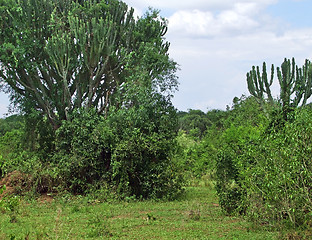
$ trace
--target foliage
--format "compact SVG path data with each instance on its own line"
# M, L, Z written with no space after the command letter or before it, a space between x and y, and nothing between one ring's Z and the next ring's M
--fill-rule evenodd
M254 162L253 166L246 170L246 189L248 189L248 195L250 207L249 214L257 221L263 222L282 223L284 222L289 223L294 227L299 226L303 226L311 222L311 213L312 207L310 186L312 178L311 153L310 149L311 147L311 110L303 109L298 109L295 113L295 118L292 123L288 122L282 131L278 131L265 136L258 145L258 146L248 151L245 158L252 158Z
M280 125L273 123L277 117L274 108L269 112L269 119L252 96L236 101L224 125L225 129L222 134L218 154L216 178L216 189L222 209L229 214L239 213L248 215L255 222L272 226L300 228L305 232L311 221L311 193L310 189L312 169L309 160L311 156L310 151L311 111L309 107L297 108L292 114L292 118ZM269 105L266 109L270 109Z
M259 141L262 134L265 130L268 124L268 120L262 112L254 97L245 98L244 95L240 100L236 99L230 114L225 124L226 129L222 133L220 140L217 158L216 169L216 188L220 204L222 208L227 214L244 213L246 210L245 200L246 196L246 191L243 184L245 179L244 171L253 163L248 161L243 157L246 151Z
M8 132L14 129L23 129L24 124L24 120L22 116L20 115L12 115L2 119L1 117L0 122L0 136L2 136L6 134L6 132Z
M26 173L31 171L34 188L40 193L50 191L67 190L73 193L87 193L90 186L102 183L121 197L133 196L146 198L151 197L159 198L164 197L173 198L182 191L182 177L171 161L177 130L176 111L171 103L172 92L177 88L176 63L168 57L169 44L164 37L167 31L167 20L159 16L159 11L149 9L145 15L135 20L131 9L124 3L118 0L76 1L69 0L63 1L13 0L0 2L1 20L0 79L2 87L11 93L12 103L18 106L23 115L23 128L9 131L4 130L0 145L2 151L1 174L16 170Z
M117 0L78 1L68 0L64 1L34 0L21 1L0 1L1 16L0 49L0 63L1 68L0 77L1 83L11 94L13 102L23 108L27 105L27 108L42 112L55 129L59 127L62 120L69 120L70 113L79 108L96 109L98 113L105 113L112 104L117 89L127 82L129 76L138 70L146 76L155 88L159 87L163 91L167 91L168 82L176 86L176 63L169 59L168 53L169 45L164 38L167 28L167 22L159 16L158 12L152 10L136 21L133 16L133 9L129 9L125 3Z
M23 147L24 143L24 131L20 130L13 129L5 134L4 136L0 137L0 150L1 154L0 161L0 171L2 176L6 173L11 172L15 170L22 170L23 172L27 172L31 171L33 166L34 162L38 160L36 157L35 153L29 151Z
M187 135L185 132L180 131L177 140L178 144L175 155L176 161L176 165L184 171L184 175L187 176L187 180L192 182L195 179L199 179L205 175L209 175L213 176L215 172L215 167L218 149L219 139L220 132L215 129L211 128L201 140L194 140L192 136Z
M210 110L206 113L202 112L201 110L197 110L189 109L188 112L181 112L183 111L178 112L179 122L179 128L184 131L190 136L201 139L205 134L205 132L210 128L208 127L213 127L214 125L219 128L223 127L222 126L222 119L226 119L226 112L221 110L216 109Z
M56 146L57 153L53 156L54 166L62 183L72 191L81 193L86 191L89 185L103 180L113 187L120 197L135 196L144 198L153 197L157 198L166 197L172 198L181 191L182 181L180 174L172 163L171 158L175 146L176 124L175 111L168 98L158 93L151 93L149 89L137 87L131 96L122 100L125 107L111 112L105 117L97 115L96 111L88 111L82 108L71 116L72 121L64 122L57 131ZM132 104L131 108L128 104Z
M175 114L175 110L169 100L165 97L156 93L151 95L148 89L137 89L133 95L129 96L129 100L134 101L138 103L129 109L124 109L114 112L111 116L109 120L114 129L117 129L117 139L116 148L112 156L113 161L112 164L113 178L119 185L118 191L122 192L127 191L132 195L147 197L161 197L166 196L170 198L181 191L182 181L180 174L174 166L171 158L176 145L175 141L177 120Z
M0 197L6 189L6 186L4 185L0 187ZM3 199L0 199L0 211L3 207L4 209L4 203Z
M56 153L53 155L52 164L57 172L56 174L63 185L69 187L69 190L73 192L83 192L87 189L88 185L101 178L110 165L111 145L113 136L112 132L105 123L104 118L100 116L94 111L88 111L81 109L76 111L71 115L72 121L65 121L56 133Z
M229 112L215 109L207 111L207 114L199 110L190 110L187 112L178 112L179 126L179 133L177 139L178 144L175 155L175 164L184 171L184 174L189 184L193 185L202 180L203 178L214 179L216 166L218 149L220 148L221 142L220 136L221 136Z
M192 136L197 137L202 137L205 132L207 128L208 124L210 124L210 122L208 118L206 118L206 114L200 110L195 110L191 109L187 112L179 112L179 128Z

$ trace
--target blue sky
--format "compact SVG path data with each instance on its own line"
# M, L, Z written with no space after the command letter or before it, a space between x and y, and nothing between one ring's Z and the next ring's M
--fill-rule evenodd
M292 27L298 28L311 27L312 25L311 10L312 4L311 0L301 0L297 1L291 0L282 0L284 1L279 1L278 3L268 6L267 11L271 15L282 19L280 20L286 23Z
M251 69L252 65L261 65L264 60L269 64L280 65L285 57L290 58L295 57L298 65L302 65L305 58L312 59L312 53L312 0L194 0L190 1L182 0L124 0L128 5L134 8L137 15L141 15L150 6L161 10L161 15L169 19L169 28L166 38L171 43L170 56L180 64L181 70L177 73L179 77L180 87L173 100L174 105L180 110L199 109L206 111L210 109L225 109L227 105L231 105L234 96L248 95L246 84L246 73ZM7 96L0 94L0 116L7 112L8 101Z

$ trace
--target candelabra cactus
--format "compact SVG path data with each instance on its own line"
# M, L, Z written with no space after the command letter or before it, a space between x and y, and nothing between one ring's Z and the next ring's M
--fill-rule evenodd
M295 85L299 85L297 84L296 83L296 68L298 68L295 63L294 57L290 63L290 60L285 58L283 64L282 62L281 67L277 67L277 76L279 81L280 89L280 97L283 109L284 108L289 108L291 104L291 95L293 95L294 94L296 90Z
M295 107L301 105L302 106L306 105L308 99L311 97L312 93L312 73L311 62L308 60L306 60L304 66L301 68L296 67L296 83L294 87L295 91L295 98L292 105Z
M285 120L287 120L287 115L290 109L305 105L312 94L312 71L311 62L307 59L301 69L296 65L294 57L292 60L285 58L281 66L276 68L277 72L277 77L279 82L280 88L280 94L279 101L281 105ZM257 67L253 66L251 71L247 75L247 79L248 89L251 95L253 95L260 103L263 107L264 102L267 101L271 104L274 104L274 100L271 93L270 87L272 86L274 77L274 66L272 63L271 72L271 76L270 80L268 80L265 62L264 61L262 70L262 74L260 74L260 70L258 66Z
M253 66L251 71L247 74L247 79L248 89L251 95L253 95L263 107L266 97L272 105L274 101L271 92L270 88L273 83L274 73L274 66L272 63L271 72L271 76L269 81L268 78L266 68L266 64L264 61L262 69L262 74L260 74L260 69L257 65L257 67Z

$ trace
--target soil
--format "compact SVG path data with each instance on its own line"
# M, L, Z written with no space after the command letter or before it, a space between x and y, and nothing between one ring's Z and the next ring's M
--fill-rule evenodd
M6 190L0 195L0 199L7 195L15 194L19 194L30 189L31 185L31 176L27 174L22 173L18 171L13 171L5 176L4 178L0 179L0 186L1 188L4 184L6 186Z
M18 195L22 195L26 192L31 190L32 185L32 177L28 174L22 173L18 171L13 171L1 179L0 180L0 188L4 185L6 186L6 190L1 194L0 195L0 200L4 197L10 195L16 194ZM41 194L38 199L39 204L40 203L49 203L53 201L54 200L52 196L48 193L44 192L46 193L41 193Z

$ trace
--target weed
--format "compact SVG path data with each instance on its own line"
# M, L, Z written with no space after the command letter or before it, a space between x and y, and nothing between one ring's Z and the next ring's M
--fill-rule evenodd
M199 221L200 219L201 214L199 209L195 209L197 210L190 210L188 213L188 217L192 220Z
M150 213L145 214L147 215L147 219L146 217L147 222L153 221L157 220L155 219L157 218Z
M107 219L102 215L101 214L97 214L89 220L87 224L87 225L89 229L88 237L111 237L112 235Z

